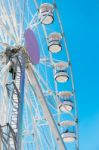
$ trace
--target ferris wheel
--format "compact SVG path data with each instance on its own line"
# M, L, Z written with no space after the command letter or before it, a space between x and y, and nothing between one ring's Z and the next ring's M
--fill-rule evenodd
M78 116L74 83L71 63L67 46L63 28L56 2L55 0L0 0L0 150L68 150L79 150L78 123Z

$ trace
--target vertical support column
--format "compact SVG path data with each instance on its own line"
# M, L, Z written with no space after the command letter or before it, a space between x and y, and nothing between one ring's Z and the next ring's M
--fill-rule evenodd
M19 113L18 120L18 130L17 141L16 145L17 143L17 150L21 150L21 148L22 142L21 144L22 138L22 127L23 113L24 98L24 92L25 78L25 61L24 56L21 52L21 72L20 87L20 93L19 106L19 110L18 115Z

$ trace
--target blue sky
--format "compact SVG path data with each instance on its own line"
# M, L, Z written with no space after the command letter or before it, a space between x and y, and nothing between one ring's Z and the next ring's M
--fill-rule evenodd
M70 53L74 76L75 82L76 91L78 103L79 117L79 124L80 132L79 130L80 140L80 150L99 150L99 65L99 13L99 0L57 0L58 7L60 12L60 14L65 32L67 40L67 42Z

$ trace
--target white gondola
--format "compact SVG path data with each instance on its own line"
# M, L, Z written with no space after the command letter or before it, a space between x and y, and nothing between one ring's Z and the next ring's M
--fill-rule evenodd
M63 70L67 69L69 65L69 63L67 62L61 61L59 62L55 64L54 63L54 67L58 70L61 70L59 69Z
M60 62L56 64L55 63L55 68L56 72L55 75L55 79L56 81L61 83L66 82L69 78L69 76L67 72L68 65L69 64L64 62Z
M55 75L55 80L58 82L62 82L60 83L66 82L69 78L68 74L65 72L64 72L60 71L62 72L57 72Z
M44 24L50 24L54 21L53 10L53 5L52 5L48 3L43 3L45 4L41 4L39 11L39 18L43 25Z
M68 127L73 126L75 126L76 122L75 124L75 121L70 121L66 120L66 121L59 122L58 125L63 127L64 126Z
M61 135L63 139L64 142L70 143L75 141L76 140L76 136L74 132L71 132L67 131Z
M59 104L58 108L63 112L68 112L72 111L73 107L73 102L69 100L67 100Z
M62 38L61 34L56 32L51 33L48 37L48 47L49 51L53 52L51 53L56 53L60 52L62 48L60 42L60 41Z
M64 99L68 99L72 97L73 95L73 93L69 91L62 91L57 94L60 98L66 100Z

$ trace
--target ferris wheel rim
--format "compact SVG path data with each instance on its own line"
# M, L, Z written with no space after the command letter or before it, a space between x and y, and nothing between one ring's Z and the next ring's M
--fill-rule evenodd
M48 37L46 32L45 29L45 25L43 23L42 28L43 26L43 30L45 37L46 40L47 38ZM54 63L50 52L50 63L52 67ZM70 66L71 68L70 59L68 59L68 63L70 64L69 68ZM55 9L54 7L55 10L57 7L55 7L56 6L56 3L54 0L55 3L54 4L55 6L54 5ZM75 94L74 90L75 92L74 87L74 86L73 84L73 89L72 90L74 93ZM3 46L9 46L5 44L7 43L2 43L0 43L5 45ZM56 94L57 92L57 86L56 88ZM54 73L53 71L53 77L54 75L55 71ZM56 83L54 83L55 85L56 87ZM37 7L37 4L36 5ZM21 30L21 32L22 32L22 31ZM10 34L10 36L11 36L11 35ZM63 35L63 37L64 37L64 36ZM48 41L47 40L47 42L48 42ZM19 41L19 43L20 43L20 42ZM13 46L14 46L14 45L13 44ZM67 53L67 55L68 55L68 54ZM65 74L66 74L66 73L65 72ZM71 76L72 76L72 75L71 74ZM48 85L47 84L47 86L48 86ZM42 85L42 87L43 87L43 86ZM74 96L75 98L75 95Z

